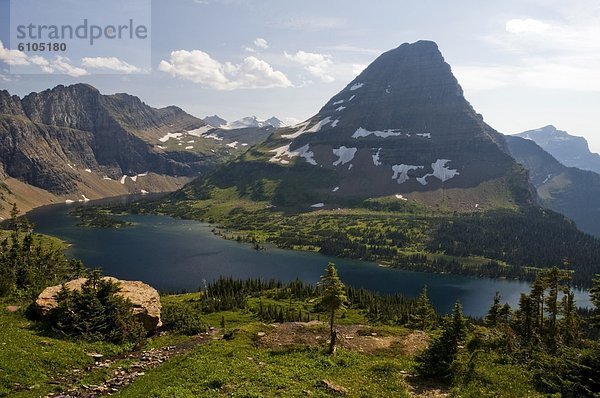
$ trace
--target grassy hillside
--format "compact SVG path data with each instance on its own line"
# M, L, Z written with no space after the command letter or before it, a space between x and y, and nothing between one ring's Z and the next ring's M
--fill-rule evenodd
M452 393L462 397L489 397L542 396L533 388L531 371L521 365L506 363L505 357L493 352L483 352L478 356L469 380L457 378L455 382L440 383L415 377L415 356L425 348L436 331L425 332L397 324L408 322L385 317L373 307L365 307L363 303L380 300L366 292L354 292L352 305L337 317L340 339L338 352L334 357L324 354L329 331L323 321L327 316L319 310L313 291L300 285L293 286L273 285L252 294L246 287L230 297L226 290L226 280L220 295L209 289L208 293L197 293L162 297L163 307L194 309L193 315L216 329L212 332L188 337L171 332L148 340L138 353L126 354L132 347L65 339L47 333L25 318L22 311L13 314L0 309L0 323L2 327L0 361L0 396L21 397L35 397L67 390L82 393L100 391L113 381L133 375L132 379L110 391L118 397L296 397L309 396L324 397L337 396L360 397L445 397ZM276 322L268 320L268 307L302 310L312 318L310 322ZM136 362L140 358L151 357L162 350L174 353L147 367ZM458 360L462 370L472 360L470 350L464 350ZM227 308L208 308L206 296L220 297L219 305ZM392 308L411 308L410 302L398 301ZM226 297L244 298L241 302L227 304ZM95 365L91 353L105 355ZM383 316L378 319L373 317L376 312Z

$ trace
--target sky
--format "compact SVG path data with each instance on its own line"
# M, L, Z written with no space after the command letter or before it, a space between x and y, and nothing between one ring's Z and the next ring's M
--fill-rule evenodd
M511 134L551 124L574 135L586 136L593 151L600 152L600 0L502 0L496 1L312 0L106 0L102 2L79 0L17 0L27 10L10 10L10 0L0 0L0 88L20 96L56 86L84 82L95 86L103 93L127 92L156 107L175 105L198 117L216 114L230 121L253 114L262 120L275 115L289 124L309 118L381 53L405 43L423 39L435 41L464 89L465 96L490 125L502 133ZM86 17L104 26L132 15L150 28L148 40L99 40L89 53L70 42L66 53L41 53L19 52L14 34L17 22L32 20L42 24L54 15L59 15L62 23L72 23ZM134 1L141 7L137 11L125 8Z

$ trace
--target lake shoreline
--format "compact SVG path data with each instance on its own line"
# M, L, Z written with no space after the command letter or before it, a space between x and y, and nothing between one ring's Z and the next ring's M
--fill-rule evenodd
M290 281L297 278L310 283L316 283L329 261L335 262L343 279L349 286L360 287L385 294L401 294L407 297L416 297L425 284L432 295L432 300L440 312L445 313L451 309L451 305L457 298L462 301L468 315L479 317L484 315L492 301L494 292L498 289L502 294L504 300L516 307L521 293L528 292L530 287L528 282L480 277L404 270L371 262L328 256L319 253L284 249L268 246L267 250L254 250L251 243L223 239L213 233L214 225L191 220L185 220L162 215L150 215L146 214L123 216L124 220L135 222L135 226L118 229L84 228L76 226L77 218L68 215L73 206L53 205L28 214L37 225L36 232L55 236L69 244L67 254L71 257L79 258L90 268L101 266L106 274L129 280L141 280L163 291L196 291L203 285L203 280L212 281L221 276L239 279L257 278ZM585 306L588 300L580 291L578 301ZM121 202L133 198L118 198Z

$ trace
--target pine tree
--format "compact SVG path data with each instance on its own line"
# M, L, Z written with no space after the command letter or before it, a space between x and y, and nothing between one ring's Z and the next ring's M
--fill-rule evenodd
M326 311L329 315L330 337L330 343L328 353L331 355L335 353L336 348L337 332L335 329L335 312L344 307L344 304L347 300L344 284L341 281L337 273L334 263L330 262L326 269L326 274L321 277L319 284L322 290L322 294L320 300L320 304Z
M462 313L462 306L458 300L454 307L451 317L445 319L441 335L433 340L427 349L416 358L417 362L417 370L422 376L445 378L450 376L452 371L452 365L457 355L461 343L465 340L466 334L466 321Z
M535 333L542 336L544 325L545 314L544 305L545 303L544 298L547 287L546 279L543 274L543 273L539 272L537 274L531 290L530 296L532 303L536 310L534 319L535 321Z
M559 295L563 282L567 280L568 276L555 267L546 272L545 276L544 276L548 290L548 294L545 300L546 306L546 310L549 316L547 327L547 337L551 346L555 348L557 341L557 322L560 310Z
M496 291L493 301L493 303L484 319L486 326L492 327L497 326L499 320L500 314L502 307L500 303L501 298L500 293Z
M537 308L536 303L532 300L530 295L522 293L519 302L519 308L515 314L514 327L516 331L526 342L530 342L534 336L537 324Z
M408 326L420 330L432 330L436 325L438 316L428 296L427 286L425 286L417 299L414 312L410 314Z
M578 343L581 337L581 319L577 311L577 307L575 301L573 292L569 288L565 288L563 294L561 305L561 310L562 316L558 326L562 342L568 346L572 346Z

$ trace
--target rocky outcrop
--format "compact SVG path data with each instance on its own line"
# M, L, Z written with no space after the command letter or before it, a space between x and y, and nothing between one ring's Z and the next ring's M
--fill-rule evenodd
M121 280L111 277L104 277L103 279L112 281L119 284L120 290L117 294L124 298L129 300L133 305L133 313L143 324L147 331L152 331L162 325L160 317L161 313L161 308L160 297L158 291L152 287L140 281L129 281ZM45 316L58 305L55 299L56 294L62 289L62 285L57 285L46 288L38 297L36 301L36 305L41 316ZM65 287L70 290L81 290L82 286L88 280L85 278L78 278L65 283Z

